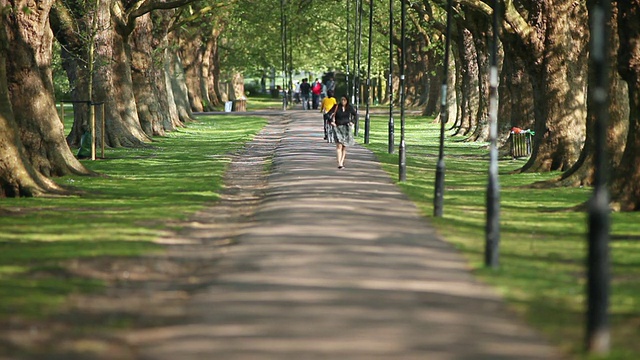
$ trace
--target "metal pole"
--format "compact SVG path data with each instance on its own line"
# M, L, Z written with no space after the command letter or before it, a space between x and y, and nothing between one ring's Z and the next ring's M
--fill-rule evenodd
M364 140L365 144L369 144L370 140L370 114L371 84L371 73L372 51L372 33L373 11L374 5L373 0L370 0L369 7L369 17L368 40L368 49L367 72L367 79L366 106L365 125L365 129Z
M286 43L286 47L288 50L287 62L288 76L287 99L288 103L293 104L293 90L292 92L293 84L292 74L293 68L293 61L292 48L293 50L292 41L292 31L290 31L290 19L286 22L287 28L285 29L287 35L285 38Z
M350 26L350 13L349 15L350 8L349 3L350 5L350 0L346 0L346 15L347 13L346 26L347 29L346 34L347 35L346 44L347 44L346 51L347 56L346 61L346 93L347 99L349 99L350 93L350 81L349 74L350 70L349 66L350 60L350 48L349 46L350 42L349 38Z
M101 105L101 153L101 157L104 158L105 144L105 132L106 128L105 123L105 102L102 102Z
M405 21L406 15L406 1L401 0L401 53L399 69L400 71L400 83L399 87L400 95L401 125L401 137L399 149L399 181L406 181L406 154L405 131L405 70L406 48L405 40L406 34L406 25Z
M356 105L356 99L355 101L356 91L356 83L359 76L359 70L357 64L358 50L357 52L358 47L357 43L358 21L358 5L360 0L356 0L354 7L354 12L355 10L354 17L354 41L355 43L353 49L353 72L352 89L352 93L351 104Z
M90 118L91 124L91 160L96 160L96 119L95 108L93 103L91 100L86 103L89 107Z
M282 73L283 79L282 83L283 87L283 96L282 101L283 107L283 111L286 111L287 107L286 90L286 24L285 26L286 21L286 17L284 13L284 4L285 0L281 0L280 4L281 16L281 37L282 59Z
M499 23L499 0L493 0L493 32L491 48L490 79L489 124L490 130L490 154L489 175L486 198L485 252L485 266L495 268L499 266L500 217L500 191L498 171L497 125L498 111L498 63L497 58Z
M591 354L605 355L609 353L610 345L610 332L608 315L609 291L609 242L610 238L609 195L607 184L608 162L606 156L606 130L609 116L608 109L608 58L609 28L607 24L610 19L610 0L597 0L592 10L593 14L591 18L591 49L590 53L593 83L589 87L595 115L595 125L594 129L595 139L594 163L595 167L593 194L589 204L589 225L587 271L587 324L586 343L587 349Z
M361 66L362 44L362 28L363 6L363 0L359 0L358 15L358 29L357 52L357 65L358 73L356 85L355 98L355 108L357 113L359 114L360 101L361 93ZM355 136L358 136L360 127L359 116L356 116L355 123Z
M389 73L388 77L389 97L389 111L388 134L388 153L393 155L394 151L394 128L393 105L393 29L394 25L393 10L393 0L389 0L390 7L389 8L389 16L390 14L389 23Z
M445 42L445 54L443 68L443 77L441 91L441 107L440 120L441 124L439 143L439 156L436 169L436 175L434 191L434 217L443 217L443 200L445 173L444 150L444 139L445 125L448 121L447 92L449 60L449 54L451 33L452 11L452 0L447 0L447 12Z

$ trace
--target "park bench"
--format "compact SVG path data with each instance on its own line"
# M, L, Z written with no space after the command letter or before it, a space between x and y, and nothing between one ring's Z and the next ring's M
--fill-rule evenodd
M528 157L531 155L532 147L532 137L534 133L529 130L524 130L513 128L510 134L510 152L513 159L516 159L522 157Z

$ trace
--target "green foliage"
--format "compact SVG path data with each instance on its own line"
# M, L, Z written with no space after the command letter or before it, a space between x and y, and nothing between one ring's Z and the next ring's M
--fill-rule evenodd
M298 71L323 71L346 68L347 53L347 14L350 15L351 36L349 41L350 51L353 52L355 41L354 36L355 12L352 3L348 14L345 1L312 1L298 0L284 2L284 14L286 15L287 33L290 40L293 68ZM237 2L221 43L223 67L247 71L274 68L281 72L282 66L281 0L267 0L258 2L245 0ZM388 34L380 33L378 25L374 29L373 59L372 64L374 73L382 71L388 62ZM367 58L368 14L368 5L363 8L362 33L362 59ZM384 7L376 6L374 15L379 23L389 16Z
M238 149L251 139L265 124L265 119L253 117L221 117L201 117L198 122L156 140L150 149L108 149L105 159L82 162L89 168L108 176L94 177L70 176L56 179L59 183L77 188L85 192L82 196L39 198L3 199L0 209L0 319L13 314L38 317L50 314L71 293L101 290L103 285L100 281L75 275L68 270L69 261L114 257L131 257L163 249L154 240L176 226L177 222L186 219L206 204L217 200L222 186L222 177L229 160L227 154Z
M571 356L582 356L584 339L587 214L572 209L588 200L593 190L587 188L565 188L531 189L526 185L555 178L559 173L540 173L510 174L525 163L507 158L501 159L499 165L501 192L500 267L496 272L484 267L484 250L485 202L488 173L488 145L462 141L457 138L448 138L445 147L446 174L444 200L444 217L431 219L440 234L457 248L468 258L471 268L482 280L491 284L505 296L512 308L541 330ZM637 340L640 336L640 238L640 213L612 213L612 279L611 312L613 353L608 359L628 359L640 357L640 344ZM433 215L433 191L438 150L439 126L430 118L406 117L407 181L399 185L427 216ZM398 178L397 154L389 155L387 149L387 117L373 116L372 120L371 141L368 147L373 150L394 179Z
M66 72L65 71L62 66L62 60L60 54L60 46L58 42L54 40L53 44L54 48L53 52L52 65L53 80L55 97L58 100L70 99L70 95L71 89Z

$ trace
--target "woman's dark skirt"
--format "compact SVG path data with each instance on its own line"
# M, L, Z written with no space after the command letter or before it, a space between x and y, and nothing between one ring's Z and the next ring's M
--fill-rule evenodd
M349 124L347 125L339 125L332 127L333 132L333 136L334 142L339 143L345 146L351 146L355 144L353 133L354 132L353 125Z

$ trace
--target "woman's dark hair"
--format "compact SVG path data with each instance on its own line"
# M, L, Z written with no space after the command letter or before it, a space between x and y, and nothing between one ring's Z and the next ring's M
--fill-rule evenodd
M349 105L349 100L347 95L342 95L340 100L341 102L342 98L346 99L347 101L347 105Z

